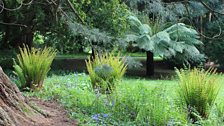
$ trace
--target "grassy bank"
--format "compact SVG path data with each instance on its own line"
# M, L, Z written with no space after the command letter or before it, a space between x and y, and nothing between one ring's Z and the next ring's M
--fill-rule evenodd
M174 78L170 80L153 80L125 78L117 85L115 93L108 95L103 95L96 92L92 90L90 82L89 76L85 74L70 74L62 76L54 75L46 79L44 88L41 92L36 92L25 94L27 95L36 96L46 100L56 100L63 104L69 112L72 118L78 119L80 125L122 125L126 126L143 125L181 125L192 125L186 116L186 112L180 108L177 99L177 95L176 90L178 86L177 79ZM222 125L224 124L222 120L224 116L220 116L220 113L224 114L224 105L223 101L224 93L224 86L221 86L220 92L216 101L216 105L213 109L208 119L206 120L201 120L200 124L211 126L216 125ZM224 79L224 76L220 76L220 78Z

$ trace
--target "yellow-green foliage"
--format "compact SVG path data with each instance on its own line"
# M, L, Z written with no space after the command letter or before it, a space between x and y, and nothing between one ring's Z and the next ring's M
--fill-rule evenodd
M186 70L180 69L182 70L177 70L177 74L179 78L179 84L178 93L180 97L179 97L185 107L188 110L189 116L192 120L194 122L198 120L198 115L203 118L207 118L212 107L214 103L220 88L219 83L219 78L213 69L210 69L206 71L204 70L200 70L196 68L192 69L194 70Z
M86 62L87 69L89 73L91 79L92 87L95 89L100 89L100 92L106 93L104 92L108 91L112 91L115 87L115 83L121 79L125 73L127 68L127 66L124 62L124 60L120 58L120 55L115 56L114 54L107 53L102 55L96 54L95 59L91 60L90 56Z
M20 87L23 88L32 88L30 89L40 88L43 86L43 82L49 71L51 66L52 62L56 55L56 52L53 48L49 48L45 47L44 49L40 49L32 48L30 49L26 46L23 47L25 48L20 48L20 54L17 55L18 62L14 62L14 69L15 69L14 73L18 76L19 80L18 82Z

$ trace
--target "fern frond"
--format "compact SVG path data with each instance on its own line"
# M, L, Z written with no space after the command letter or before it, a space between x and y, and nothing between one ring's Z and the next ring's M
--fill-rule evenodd
M41 88L43 83L43 81L47 75L50 69L50 66L52 62L56 55L56 51L52 48L48 48L46 47L43 49L39 49L33 48L29 49L29 47L24 45L24 48L19 48L20 52L21 53L17 55L18 63L14 62L14 67L15 71L14 72L18 77L20 82L21 88Z

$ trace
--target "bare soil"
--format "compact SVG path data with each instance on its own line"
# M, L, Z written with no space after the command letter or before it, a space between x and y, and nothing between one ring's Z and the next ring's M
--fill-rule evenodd
M77 121L73 119L69 118L68 113L60 104L54 101L45 101L37 98L33 98L32 96L32 98L28 98L30 103L32 107L42 114L43 114L45 118L38 121L35 121L34 126L75 126L77 125ZM38 120L38 117L33 117L34 119L32 120Z

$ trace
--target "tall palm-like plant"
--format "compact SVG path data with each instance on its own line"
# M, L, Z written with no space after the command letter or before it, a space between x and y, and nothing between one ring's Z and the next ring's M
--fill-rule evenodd
M142 49L144 49L147 53L147 75L154 75L153 56L154 54L160 56L164 58L172 57L173 56L182 55L184 59L185 60L189 60L202 55L196 47L196 45L202 45L202 43L199 39L198 33L193 29L189 27L182 23L178 23L171 26L158 32L153 32L151 27L150 26L146 24L142 24L137 17L133 16L129 16L131 17L128 17L131 27L131 34L128 34L126 38L128 42L133 42L133 45L137 46Z

